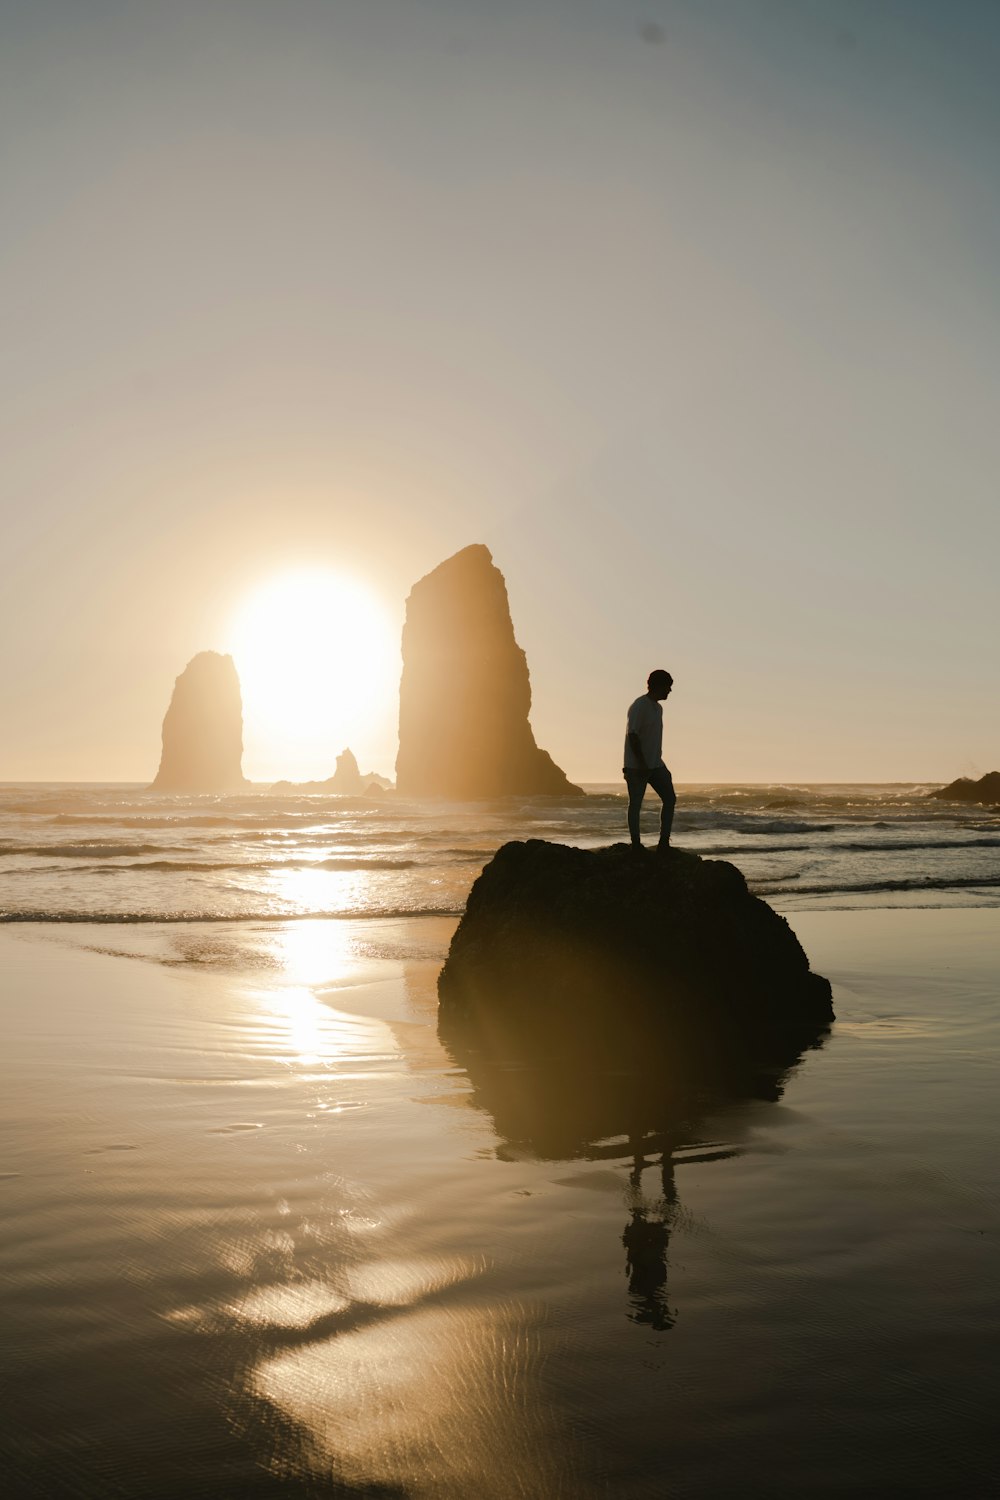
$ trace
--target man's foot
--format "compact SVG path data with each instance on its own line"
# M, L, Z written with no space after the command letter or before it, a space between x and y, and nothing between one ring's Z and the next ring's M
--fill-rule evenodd
M672 849L672 846L669 840L659 842L656 847L658 853L670 853Z

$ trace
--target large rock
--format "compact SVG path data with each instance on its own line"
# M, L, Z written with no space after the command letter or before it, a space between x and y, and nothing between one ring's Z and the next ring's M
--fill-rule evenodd
M581 1052L627 1061L652 1051L683 1059L688 1073L768 1063L786 1067L803 1047L815 1045L833 1018L830 983L810 971L808 960L787 922L748 890L742 873L732 864L683 852L634 851L625 844L591 851L533 840L505 844L475 882L439 979L440 1029L474 1047L564 1058Z
M944 787L929 794L931 798L985 805L1000 805L1000 772L993 771L976 780L961 777Z
M415 584L408 599L402 641L403 669L400 690L399 749L396 767L396 786L401 795L467 799L520 795L583 796L535 741L529 722L531 695L527 658L515 639L504 578L484 545L472 545L459 552Z
M242 705L239 679L231 656L208 651L197 654L176 680L171 700L163 722L161 762L151 790L182 793L221 793L245 789L248 784L242 773Z

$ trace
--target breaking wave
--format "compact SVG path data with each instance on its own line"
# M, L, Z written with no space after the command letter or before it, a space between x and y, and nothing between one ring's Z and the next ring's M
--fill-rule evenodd
M383 920L435 917L458 918L462 913L462 908L448 907L388 908L349 909L301 912L247 911L224 913L207 911L165 912L95 912L52 910L0 911L0 924L152 924L284 923L315 920Z
M11 855L30 856L44 856L71 859L110 859L147 853L151 854L178 853L188 852L188 845L142 844L127 843L119 844L96 843L64 844L7 844L0 841L0 857Z
M77 871L99 870L103 875L117 871L185 872L316 870L351 872L415 868L418 862L404 859L374 859L331 858L322 860L297 859L232 861L129 860L114 866L77 866ZM32 869L31 874L60 870L59 864Z
M972 839L929 839L862 841L856 840L841 842L827 846L829 853L845 853L918 852L929 850L1000 849L1000 837L987 837ZM703 845L696 852L711 856L739 855L747 852L745 845ZM754 854L777 853L803 853L803 845L765 844L754 848Z
M876 879L860 882L838 882L808 885L795 884L790 889L786 881L797 877L786 877L785 880L749 882L754 894L761 896L784 894L814 895L868 894L901 892L945 891L955 889L1000 889L1000 873L988 876L955 876L945 877L921 876L898 879Z

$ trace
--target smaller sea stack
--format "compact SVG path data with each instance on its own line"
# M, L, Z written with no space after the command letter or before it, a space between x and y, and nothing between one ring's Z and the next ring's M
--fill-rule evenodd
M171 793L225 793L244 789L248 784L242 773L243 730L242 703L239 679L232 657L207 650L194 656L177 680L162 726L162 751L159 770L150 790Z
M282 780L270 787L271 793L280 795L295 794L315 794L345 796L378 796L392 789L392 782L374 772L364 774L360 772L356 758L349 747L336 757L336 768L333 776L325 779L298 783Z
M941 800L954 801L983 805L1000 805L1000 771L993 771L986 774L977 780L961 777L944 787L929 794L930 797Z

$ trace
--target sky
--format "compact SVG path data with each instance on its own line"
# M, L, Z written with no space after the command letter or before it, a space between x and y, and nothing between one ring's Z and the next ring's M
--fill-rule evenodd
M233 650L249 608L304 570L328 570L363 595L395 643L410 586L461 546L485 542L507 579L515 630L531 666L535 736L575 781L619 777L625 710L656 665L674 673L664 753L677 781L943 781L1000 767L997 558L1000 553L1000 6L985 0L314 0L0 0L0 191L2 195L0 780L151 780L172 682L197 650ZM363 702L330 699L361 642L337 612L328 638L303 643L297 676L324 711L296 751L256 713L244 763L252 779L328 775L346 743L366 770L393 771L398 655L361 676Z

